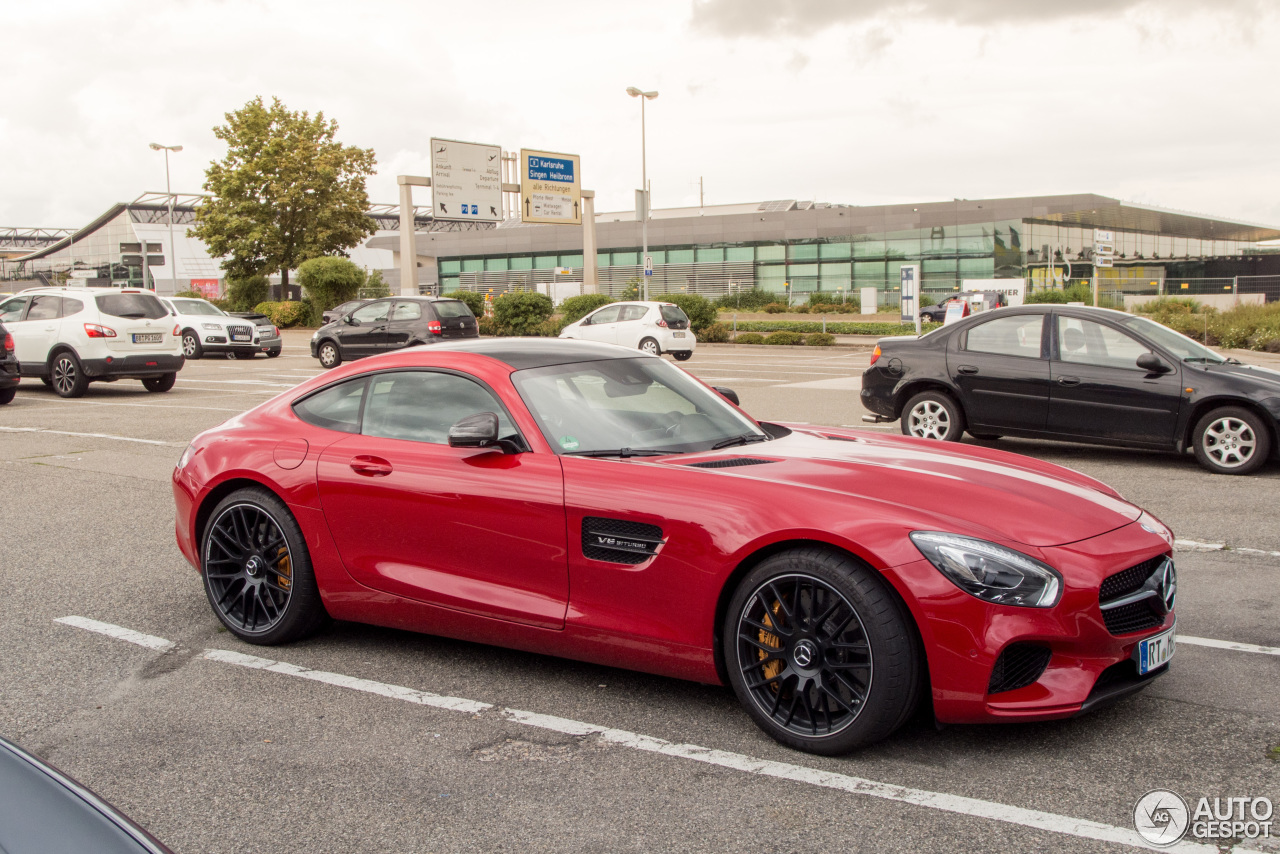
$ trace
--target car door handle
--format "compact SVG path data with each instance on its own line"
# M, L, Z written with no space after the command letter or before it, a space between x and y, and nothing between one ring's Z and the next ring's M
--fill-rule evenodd
M367 455L361 455L352 459L349 464L350 468L357 474L373 477L380 477L390 475L393 469L389 462L379 457Z
M971 375L979 373L979 369L974 366L963 365L958 368L959 373Z
M1074 386L1079 385L1081 381L1078 377L1068 376L1059 376L1056 381L1059 384L1063 386Z

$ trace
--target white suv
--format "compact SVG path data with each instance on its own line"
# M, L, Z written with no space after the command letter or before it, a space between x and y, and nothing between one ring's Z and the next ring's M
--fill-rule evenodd
M13 337L22 377L38 377L64 398L83 396L89 382L139 378L149 392L165 392L174 386L177 371L184 366L179 327L153 292L137 289L93 288L34 288L0 301L0 320Z
M224 353L230 358L252 358L259 350L277 357L281 351L281 342L278 330L264 318L261 324L250 318L230 315L204 299L185 297L165 297L159 299L171 312L179 326L184 356L188 359L198 359L208 353Z
M696 346L696 341L687 316L680 307L672 303L648 302L619 302L605 305L563 329L559 337L616 344L654 355L668 353L681 362L690 358Z

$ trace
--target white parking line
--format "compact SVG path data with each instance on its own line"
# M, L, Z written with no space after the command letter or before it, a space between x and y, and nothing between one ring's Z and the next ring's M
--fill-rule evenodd
M1146 849L1151 848L1135 830L1077 818L968 797L906 787L689 744L679 744L646 735L548 715L447 696L331 672L317 670L227 650L207 649L202 657L206 660L290 676L430 707L473 714L496 710L506 721L575 736L595 735L607 743L653 754L691 760L731 770L937 810L1012 824L1074 837ZM173 647L170 641L81 617L63 617L56 621L156 649L156 642ZM1184 841L1161 850L1191 854L1262 854L1248 849L1227 848Z
M1223 543L1209 543L1186 539L1175 539L1174 543L1175 549L1185 551L1229 551L1233 553L1255 556L1280 557L1280 551L1274 551L1240 547L1233 547Z
M1175 643L1195 645L1227 650L1269 655L1280 656L1280 647L1272 647L1243 643L1239 643L1189 636L1178 635Z
M109 434L91 433L53 430L44 428L24 427L20 428L12 427L0 427L0 432L15 433L44 433L85 438L96 438L161 446L176 444L165 441L118 436Z

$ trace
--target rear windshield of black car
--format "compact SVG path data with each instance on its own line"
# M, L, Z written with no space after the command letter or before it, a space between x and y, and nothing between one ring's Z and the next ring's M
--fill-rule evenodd
M158 319L166 316L168 312L156 297L150 294L138 293L101 294L95 298L99 311L104 314L116 317L145 319Z
M443 318L474 317L466 304L460 300L439 300L432 303L434 309L439 317Z
M661 310L662 316L670 328L687 328L689 321L688 317L679 306L673 305L662 305Z

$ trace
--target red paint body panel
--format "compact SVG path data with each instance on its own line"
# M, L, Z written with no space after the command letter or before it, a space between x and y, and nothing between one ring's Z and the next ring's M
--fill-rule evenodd
M712 683L719 682L716 659L717 607L734 575L765 548L794 541L825 544L851 553L882 574L908 607L924 642L937 717L948 722L1047 719L1077 713L1103 669L1130 656L1136 641L1159 630L1115 638L1106 631L1098 604L1098 585L1108 576L1169 550L1171 539L1134 524L1141 512L1104 485L1076 472L1001 451L848 430L792 425L792 435L750 447L681 456L619 459L558 456L551 451L510 381L512 366L485 355L430 348L406 350L342 365L196 438L187 464L174 472L177 541L186 558L199 568L199 521L233 482L255 482L282 497L304 532L324 604L334 618L430 633ZM308 425L292 414L292 402L334 381L375 371L438 366L469 374L496 393L532 449L518 455L348 434ZM1045 610L992 605L963 592L922 557L906 535L913 530L947 531L999 542L1055 567L1065 580L1059 604ZM634 566L590 559L582 551L582 526L586 515L657 525L665 539L655 555ZM1041 642L1054 652L1043 677L1027 687L989 697L986 692L994 662L1008 643ZM690 467L691 462L749 456L769 463L718 469Z

